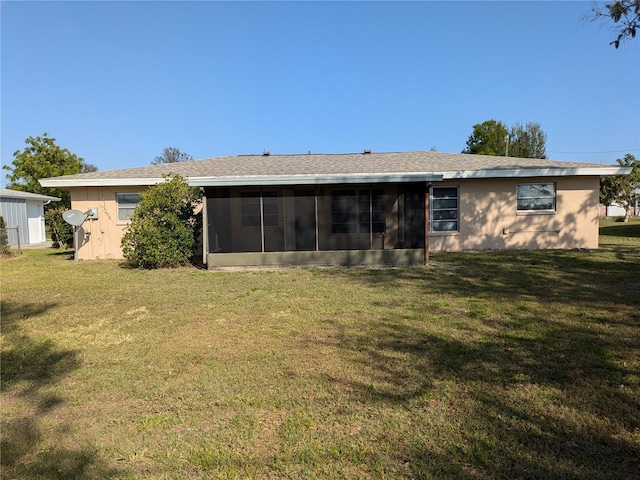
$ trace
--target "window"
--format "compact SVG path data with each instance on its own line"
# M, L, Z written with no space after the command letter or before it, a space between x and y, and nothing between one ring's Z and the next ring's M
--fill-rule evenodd
M117 209L118 221L123 222L129 222L133 215L136 206L140 201L140 193L122 193L120 194L116 194L117 205Z
M261 192L241 192L241 214L243 227L260 227L261 209L260 202ZM279 227L279 212L277 192L264 192L262 195L263 218L265 227Z
M333 191L331 195L331 206L332 234L369 234L371 231L377 234L385 232L385 222L383 194L382 190L356 189L351 190Z
M430 232L459 232L459 201L458 186L452 187L432 187L430 201Z
M555 211L556 205L556 192L554 183L545 183L543 184L523 184L517 185L517 212L523 212Z

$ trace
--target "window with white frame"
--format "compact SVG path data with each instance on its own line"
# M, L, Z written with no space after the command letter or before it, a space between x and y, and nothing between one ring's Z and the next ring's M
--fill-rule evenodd
M279 227L279 209L277 192L245 192L241 192L241 218L243 227L260 227L260 220L262 216L265 227ZM262 210L260 200L262 195Z
M459 232L459 190L457 186L432 186L430 193L430 232Z
M534 184L521 184L517 185L517 212L553 212L556 208L556 187L554 183L536 183Z
M116 193L117 210L118 220L120 222L129 222L133 215L136 206L140 201L140 193Z
M379 234L385 232L385 223L383 190L355 189L349 190L336 190L331 193L331 210L332 234L367 234L372 233Z

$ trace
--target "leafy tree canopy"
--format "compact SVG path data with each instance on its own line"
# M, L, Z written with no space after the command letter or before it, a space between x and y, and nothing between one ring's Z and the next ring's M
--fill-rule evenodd
M546 158L546 135L542 130L539 124L534 122L529 122L524 125L516 123L509 129L503 122L492 119L473 126L473 131L466 143L466 148L461 153L501 156L508 156L524 158Z
M174 163L193 160L192 156L186 153L182 152L176 147L165 147L161 155L155 157L151 164L155 165L160 164L170 163Z
M492 119L473 126L473 132L469 137L466 143L467 147L462 153L504 156L506 152L506 141L508 134L508 130L503 122Z
M187 264L194 253L196 222L194 208L200 200L201 194L198 188L189 186L184 178L178 175L165 176L166 181L149 188L141 194L141 200L136 207L130 223L126 230L121 242L124 257L134 266L147 269L173 267Z
M600 5L595 5L592 10L592 21L596 21L604 19L612 20L616 25L615 30L617 35L616 39L609 43L619 49L621 41L631 38L635 38L636 32L640 27L640 0L616 0L605 4L603 9Z
M539 124L534 122L529 122L524 125L517 123L512 127L509 136L509 142L507 155L520 158L546 158L546 135L542 130Z
M25 141L26 146L23 151L18 150L13 154L14 158L12 165L3 165L3 169L10 171L5 175L9 182L8 187L12 189L39 194L55 196L63 198L59 205L70 209L70 200L69 193L62 190L42 187L38 181L40 179L96 171L98 167L86 163L84 159L57 145L54 138L49 137L46 132L40 137L28 137Z
M600 203L604 205L608 205L616 203L626 210L625 221L628 221L630 212L635 203L636 197L636 189L640 184L640 160L636 159L632 154L626 154L624 158L616 160L619 165L632 168L631 174L605 177L601 179L600 190Z

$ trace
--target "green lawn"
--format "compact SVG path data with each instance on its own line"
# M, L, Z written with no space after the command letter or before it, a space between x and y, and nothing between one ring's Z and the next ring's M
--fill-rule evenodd
M2 478L11 479L214 479L275 478L560 479L639 479L640 460L640 224L603 224L602 248L596 251L488 252L432 255L430 267L409 269L303 269L214 273L192 269L145 271L122 268L118 261L72 262L70 252L27 251L20 257L0 260L2 299Z
M622 245L627 244L632 245L636 245L640 238L640 217L631 217L630 222L624 223L615 218L608 218L600 221L600 244L605 247L611 245Z

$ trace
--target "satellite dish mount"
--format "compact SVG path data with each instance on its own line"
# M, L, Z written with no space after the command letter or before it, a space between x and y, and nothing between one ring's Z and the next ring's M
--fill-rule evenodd
M74 245L75 249L74 254L74 259L77 263L78 259L79 238L78 237L79 227L83 224L87 217L87 212L82 212L78 210L66 210L62 215L63 219L68 223L73 226L74 230Z

